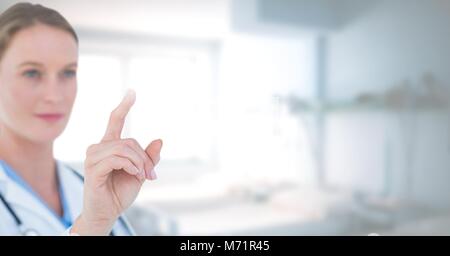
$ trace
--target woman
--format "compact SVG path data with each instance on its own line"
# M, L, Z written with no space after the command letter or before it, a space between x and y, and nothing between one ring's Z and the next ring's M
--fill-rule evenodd
M85 163L84 178L70 168L55 160L53 153L53 141L62 133L68 121L77 92L77 81L76 76L78 56L78 38L70 24L57 11L38 5L22 3L12 6L0 15L0 199L0 235L27 235L34 234L53 235L62 234L85 235L131 235L133 231L121 215L134 201L144 181L156 179L154 167L159 162L162 140L154 140L144 149L133 139L120 139L126 115L135 101L135 92L129 92L117 108L112 111L105 134L99 143L92 145L87 149Z

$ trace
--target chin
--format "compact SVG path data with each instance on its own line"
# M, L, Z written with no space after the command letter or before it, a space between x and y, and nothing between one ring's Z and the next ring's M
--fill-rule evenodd
M39 144L44 144L53 143L55 139L59 137L61 135L65 128L65 124L59 124L54 126L46 127L35 127L35 129L30 129L30 130L27 135L27 136L29 140Z

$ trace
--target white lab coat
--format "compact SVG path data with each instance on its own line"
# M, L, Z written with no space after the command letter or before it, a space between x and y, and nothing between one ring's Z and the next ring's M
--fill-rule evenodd
M31 229L35 230L41 235L49 235L51 236L68 234L68 229L43 205L32 195L22 187L8 177L0 164L0 192L22 221L26 229ZM70 211L72 222L78 217L82 209L83 197L83 182L71 169L57 160L59 179ZM4 205L0 202L0 235L21 235L19 228L13 217ZM134 235L134 232L123 215L121 219L128 224L126 228L122 221L117 221L113 228L115 235Z

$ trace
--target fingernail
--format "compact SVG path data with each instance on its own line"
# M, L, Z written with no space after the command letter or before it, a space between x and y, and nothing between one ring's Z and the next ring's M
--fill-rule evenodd
M131 89L128 89L124 97L123 96L124 101L125 99L132 98L134 101L134 99L136 95L135 91Z
M125 95L125 97L130 96L134 96L135 92L133 89L128 89Z
M150 171L150 176L151 180L156 180L157 178L157 176L155 170L154 169Z
M134 167L135 172L135 176L139 179L142 179L143 174L141 169L140 171L138 168Z

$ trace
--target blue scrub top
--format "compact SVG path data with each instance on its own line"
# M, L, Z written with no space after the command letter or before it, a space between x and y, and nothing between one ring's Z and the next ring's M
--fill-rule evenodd
M2 160L0 160L0 164L5 171L6 175L29 193L38 201L53 215L64 225L66 229L72 225L72 221L69 206L67 201L65 197L63 186L61 185L61 181L59 176L59 172L57 170L57 177L61 203L63 210L63 216L59 216L54 210L50 208L40 196L18 175L16 171Z

